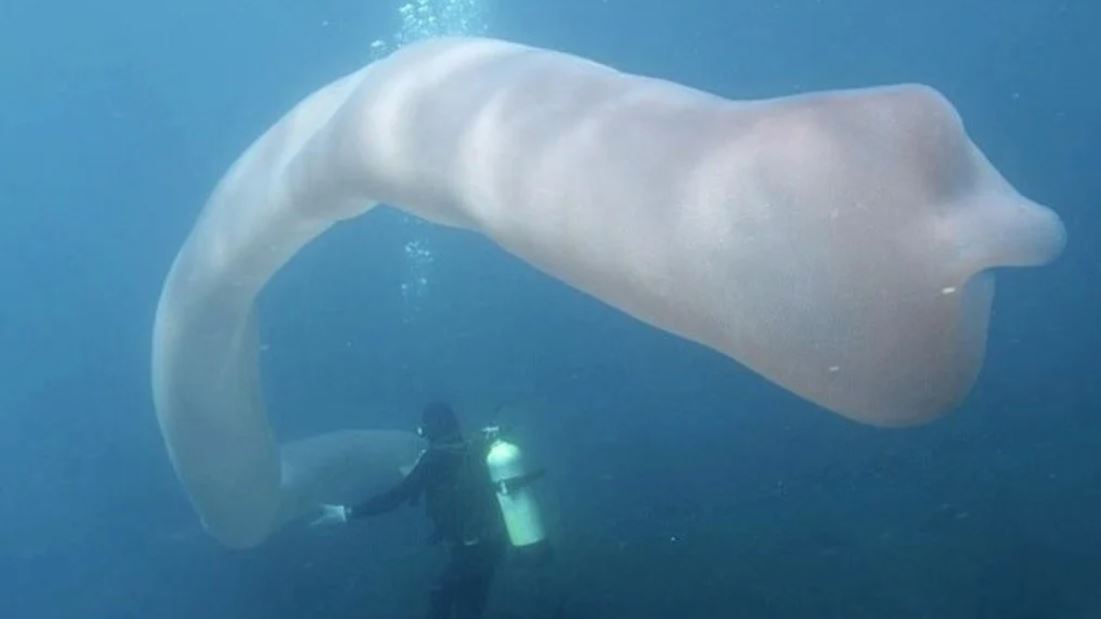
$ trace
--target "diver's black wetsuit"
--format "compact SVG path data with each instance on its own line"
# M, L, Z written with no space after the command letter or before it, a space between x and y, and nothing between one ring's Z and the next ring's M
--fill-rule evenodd
M353 518L367 517L395 509L403 504L415 504L423 494L428 514L435 524L434 541L444 541L449 547L450 557L446 568L431 592L429 618L434 619L474 619L482 616L494 576L505 550L504 526L485 464L485 450L481 441L467 442L456 432L432 441L410 473L394 488L351 509L349 516Z

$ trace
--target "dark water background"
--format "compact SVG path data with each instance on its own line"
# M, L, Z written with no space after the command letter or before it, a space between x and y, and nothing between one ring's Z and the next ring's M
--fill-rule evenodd
M1101 82L1101 4L1087 0L775 1L498 0L489 4L490 34L568 51L738 98L909 81L929 82L953 99L977 142L1021 192L1058 210L1069 228L1069 249L1055 266L1001 275L985 371L963 409L936 424L908 431L878 431L841 420L766 383L727 359L643 326L535 272L476 236L420 225L384 209L335 230L281 273L262 300L267 398L280 435L292 437L348 426L410 427L424 398L449 396L474 425L500 409L551 474L540 490L559 550L557 566L542 573L511 569L499 581L494 617L596 617L1093 618L1101 616L1101 382L1097 380L1101 297ZM340 0L157 3L5 0L0 6L0 604L3 617L206 618L405 617L415 610L440 558L420 542L426 528L415 512L332 533L290 528L256 551L226 552L203 534L168 466L149 402L148 355L152 314L163 276L213 183L242 149L301 96L369 59L369 41L396 32L396 3ZM418 238L433 249L430 292L412 318L398 290L410 270L403 247Z

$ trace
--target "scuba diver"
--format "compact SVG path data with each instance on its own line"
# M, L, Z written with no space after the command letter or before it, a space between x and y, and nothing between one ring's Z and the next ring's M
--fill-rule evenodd
M423 496L427 513L435 528L430 542L445 542L450 553L447 566L430 593L428 618L433 619L475 619L482 616L496 571L503 559L508 544L545 549L542 526L530 494L523 488L542 473L530 474L523 471L517 447L498 438L496 427L488 429L475 439L464 439L457 417L448 404L437 402L424 407L419 434L428 441L428 446L406 477L394 487L355 506L322 505L322 514L312 525L337 524L389 512L404 504L416 504Z

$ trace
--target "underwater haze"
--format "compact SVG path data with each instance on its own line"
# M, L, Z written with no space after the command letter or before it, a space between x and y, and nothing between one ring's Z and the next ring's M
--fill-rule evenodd
M413 430L424 402L443 398L453 403L468 427L502 422L548 474L535 488L557 555L548 567L506 565L494 586L489 619L728 617L779 618L1012 619L1101 618L1101 383L1097 379L1101 346L1101 80L1101 4L1092 1L658 0L336 0L161 3L114 0L96 3L5 0L0 6L0 546L0 613L11 618L382 618L418 616L444 555L424 542L431 529L418 508L332 531L292 523L255 548L231 551L207 535L169 461L153 409L149 362L154 312L167 272L215 184L244 149L305 95L407 43L436 34L484 35L562 51L735 99L757 99L823 90L918 82L935 87L957 107L972 138L1020 193L1057 211L1067 228L1067 249L1052 265L1000 272L984 367L960 409L928 425L888 431L846 420L769 382L731 359L642 323L534 269L479 235L427 223L395 209L379 209L337 226L284 268L259 298L264 397L277 435L285 441L351 426Z

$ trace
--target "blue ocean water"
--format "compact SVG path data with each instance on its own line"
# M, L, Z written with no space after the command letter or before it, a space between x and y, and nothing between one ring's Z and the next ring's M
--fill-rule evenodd
M877 430L845 421L772 385L719 355L651 329L529 268L479 237L418 223L393 211L377 210L324 236L280 274L262 299L265 393L276 428L287 438L348 426L413 427L420 403L444 394L474 423L503 414L551 474L539 488L559 557L547 571L506 570L497 583L491 617L706 617L1089 618L1101 616L1101 384L1097 381L1101 287L1100 142L1101 5L1083 0L878 2L870 0L719 1L470 0L453 4L486 34L554 48L740 99L911 81L935 85L957 105L974 139L1022 193L1057 210L1068 226L1069 248L1055 265L1001 275L983 375L962 409L935 424L902 431ZM164 275L214 183L245 146L306 93L376 57L375 40L394 46L410 31L396 2L151 2L55 3L7 0L0 7L0 578L4 617L407 617L416 611L442 557L421 543L427 526L413 512L336 533L290 527L256 550L229 552L204 534L170 468L151 407L148 351L153 313Z

